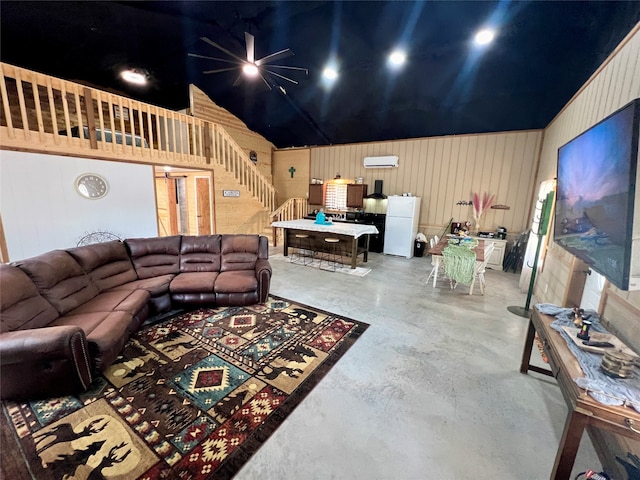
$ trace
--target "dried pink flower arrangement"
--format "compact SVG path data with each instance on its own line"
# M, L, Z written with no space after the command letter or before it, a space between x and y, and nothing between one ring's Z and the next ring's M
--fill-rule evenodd
M480 227L480 220L485 210L489 209L493 204L496 195L489 195L486 191L481 199L480 195L477 193L473 193L473 197L472 201L473 205L473 215L475 223L476 228L479 229Z

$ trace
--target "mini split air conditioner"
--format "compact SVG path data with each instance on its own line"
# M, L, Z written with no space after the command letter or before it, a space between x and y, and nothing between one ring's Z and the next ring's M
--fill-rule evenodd
M377 157L365 157L363 163L365 168L389 168L398 167L398 156L379 156Z

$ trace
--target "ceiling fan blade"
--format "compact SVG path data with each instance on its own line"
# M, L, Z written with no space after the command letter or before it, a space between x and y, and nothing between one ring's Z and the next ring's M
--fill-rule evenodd
M263 75L262 72L259 71L259 74L262 79L266 85L271 91L272 87L267 80Z
M245 32L245 37L247 56L247 61L251 63L254 63L255 59L255 39L253 35L247 32Z
M234 60L222 59L223 58L212 57L196 54L188 53L188 56L204 59L213 60L219 61L227 63L232 63L241 65L241 63Z
M218 73L228 71L236 70L240 67L230 67L226 68L218 69L204 71L201 73L206 74Z
M239 85L240 84L243 77L243 73L241 71L240 73L232 85L233 86L235 87Z
M288 81L297 85L298 83L298 82L290 78L284 76L276 72L269 70L265 69L266 71L272 75L273 75Z
M246 63L246 60L239 57L231 52L220 45L214 42L206 37L201 37L201 41L202 40L214 47L220 50L234 58L240 62L245 63Z
M295 54L288 48L283 50L273 53L255 61L255 64L259 66L262 65L267 64L276 60L286 58Z
M289 66L279 65L269 65L269 68L276 68L287 69L291 70L304 71L306 75L307 73L308 75L308 69L300 67Z

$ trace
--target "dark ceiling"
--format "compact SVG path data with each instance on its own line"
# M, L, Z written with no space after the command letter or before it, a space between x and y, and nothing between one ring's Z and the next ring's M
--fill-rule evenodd
M544 128L640 19L640 1L552 1L514 2L446 1L424 2L379 1L325 2L205 2L191 1L111 2L15 2L1 1L1 61L123 94L174 110L188 107L188 86L191 82L278 147L337 144L445 135ZM227 63L190 57L188 53L223 58L230 57L199 39L206 36L239 56L245 58L244 31L255 35L256 59L289 47L296 54L275 64L304 67L309 74L290 70L276 70L298 81L297 85L269 76L286 90L268 89L261 80L234 85L238 71L203 75L202 71L228 67ZM122 67L138 67L148 72L151 82L146 88L126 86L117 76ZM394 75L386 67L386 54L401 42L408 48L408 63ZM340 76L331 91L321 86L321 73L332 52L339 61ZM496 41L484 50L474 49L470 41L476 30L489 25L497 27Z

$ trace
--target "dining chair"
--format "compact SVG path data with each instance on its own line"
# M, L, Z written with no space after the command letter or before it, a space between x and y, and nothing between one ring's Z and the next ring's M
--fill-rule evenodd
M493 252L495 248L495 242L492 242L485 245L484 252L484 258L482 262L476 262L474 268L474 274L473 279L470 285L469 295L473 295L474 286L477 280L480 288L481 294L484 295L485 281L484 275L488 261Z
M436 287L437 277L438 273L440 265L441 265L442 257L431 255L431 263L432 267L426 282L428 284L432 277L433 279L433 286ZM433 249L438 242L438 238L437 235L432 238L429 241L430 248Z

